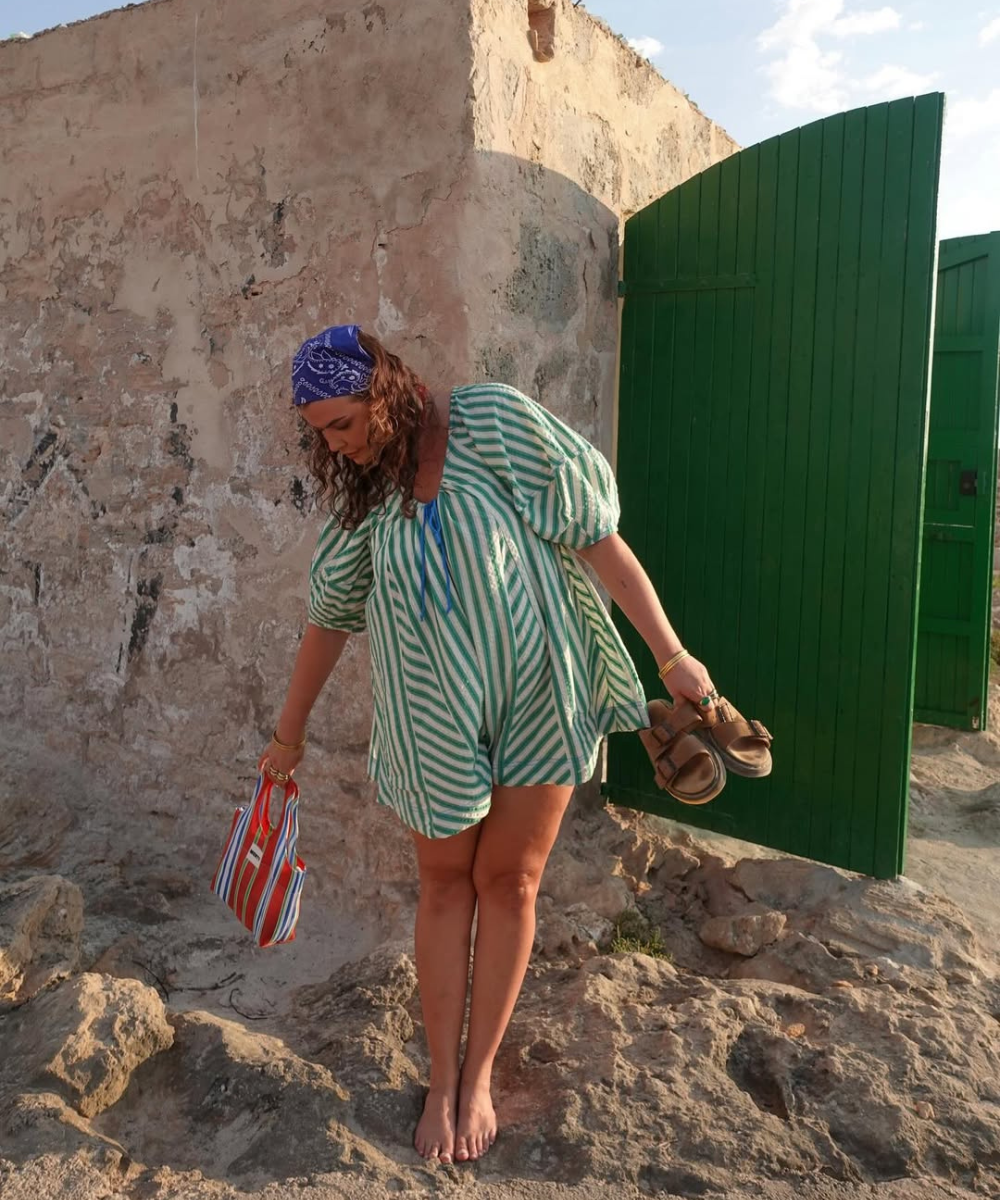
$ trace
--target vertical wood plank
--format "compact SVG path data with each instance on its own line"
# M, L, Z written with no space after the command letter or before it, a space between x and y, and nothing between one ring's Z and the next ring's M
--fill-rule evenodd
M811 754L796 752L793 780L796 793L811 797L804 820L810 852L820 853L827 845L834 804L835 721L834 684L821 682L829 670L822 622L831 604L827 562L843 563L843 489L837 490L839 480L836 445L846 443L842 436L842 415L835 399L835 380L839 359L844 353L844 342L838 342L838 305L844 302L842 267L852 260L852 243L843 224L844 185L849 144L847 118L843 114L824 121L820 185L816 299L812 380L813 422L810 428L809 475L811 482L805 513L806 543L803 564L803 608L798 686L802 719L810 724L813 733Z
M852 830L852 861L867 873L874 873L877 859L878 811L891 809L894 817L900 800L900 778L887 787L880 780L880 767L887 756L899 773L904 734L912 719L912 697L907 705L915 648L905 640L889 642L889 624L909 623L915 610L917 588L914 559L909 569L909 590L892 613L889 608L890 575L885 566L890 561L895 511L905 506L911 517L903 535L912 547L919 541L919 466L925 419L920 397L902 396L900 367L903 344L905 258L908 241L915 236L910 226L910 189L892 186L892 180L911 178L914 125L913 100L903 100L887 105L885 171L888 184L883 203L880 240L879 302L875 322L875 344L870 367L873 383L872 453L868 497L867 556L872 568L866 572L859 681L859 712L868 697L886 696L888 680L899 680L898 707L884 702L879 706L880 736L866 741L864 757L859 756L855 783L866 797L865 817ZM907 448L913 460L913 484L903 496L896 476L906 469L898 460L896 433L902 416L907 429L919 431ZM906 347L926 363L926 347ZM889 852L895 861L895 835L891 831ZM925 268L924 289L929 294L932 282ZM925 250L933 254L933 240Z
M723 447L711 441L713 386L728 368L724 346L720 341L719 314L725 302L722 293L700 290L694 294L693 386L687 406L690 420L688 461L694 494L689 512L686 547L683 559L675 564L685 581L687 593L697 599L686 610L683 639L693 647L705 646L706 627L705 612L707 598L704 587L706 564L714 555L707 518L712 502L712 485L719 454ZM701 278L719 275L720 202L721 164L702 173L698 231L694 274Z
M764 508L768 453L766 419L770 380L771 332L775 245L778 237L777 216L779 138L771 138L758 146L756 178L755 216L756 226L752 243L756 280L752 298L753 339L746 382L748 413L743 495L731 499L742 508L743 539L739 549L741 588L739 651L735 674L734 701L750 712L764 712L760 702L771 670L761 659L758 642L763 564L760 551L764 530ZM727 803L740 806L739 828L746 831L746 839L764 843L774 784L769 778L749 797L737 787L724 792Z
M876 826L876 874L889 875L904 869L909 787L918 597L909 580L919 580L929 397L929 356L935 276L927 273L927 260L936 265L936 216L944 97L932 94L913 101L913 131L908 214L908 237L904 250L902 349L899 366L899 391L906 402L900 406L895 445L897 503L892 510L892 540L889 556L889 601L892 618L886 631L886 656L894 664L910 663L910 670L886 679L885 692L892 722L881 750L879 782L880 803Z
M814 725L801 717L816 689L812 678L799 690L799 668L804 652L808 658L811 648L804 646L801 631L803 604L814 605L818 596L806 596L803 582L806 536L816 540L818 529L806 527L806 515L811 496L823 494L824 484L819 463L810 463L810 447L823 444L823 437L817 436L822 419L821 398L813 387L815 320L817 304L820 195L824 122L816 122L802 129L799 136L794 224L788 235L793 244L792 261L790 343L788 349L788 399L785 418L786 442L781 472L784 484L774 667L774 701L770 709L780 720L785 705L798 730L793 746L789 747L775 785L794 793L800 758L811 765L815 739ZM801 855L810 852L809 823L789 804L773 806L768 838Z
M733 342L729 378L725 383L729 390L728 407L720 397L719 410L726 413L729 429L729 451L723 480L716 483L719 496L725 500L718 597L725 610L718 620L718 660L713 665L718 685L726 695L741 695L739 679L744 589L743 554L747 539L745 504L733 502L733 497L746 494L748 444L751 424L750 384L754 334L754 289L745 288L734 291ZM736 209L731 218L735 223L735 249L734 274L746 276L754 273L756 262L759 147L753 147L726 161L724 195L738 189ZM733 169L738 167L738 176L732 180Z
M770 352L768 360L765 402L760 413L766 436L764 452L766 465L762 528L756 551L761 563L760 599L754 652L761 658L761 677L758 684L759 705L777 729L792 729L795 723L794 700L780 684L778 671L781 571L782 558L786 550L784 538L790 492L786 488L785 468L788 440L790 359L795 298L795 238L799 175L799 151L801 131L796 130L779 138L775 204L777 236L775 240L772 265ZM762 840L773 845L782 823L781 804L770 803ZM789 786L791 761L786 757L776 769L770 785L772 797Z
M702 572L698 585L702 601L703 628L699 632L699 646L709 636L715 656L712 668L715 685L728 695L728 677L737 652L737 622L732 618L739 601L725 590L724 576L727 566L727 523L733 507L728 498L738 489L737 476L742 472L745 449L746 406L745 389L734 388L734 357L737 352L737 304L742 288L718 292L713 359L716 365L712 379L709 422L707 433L706 492L703 505L704 514ZM719 171L718 238L716 255L710 267L720 276L739 275L738 249L742 167L740 154L722 162Z

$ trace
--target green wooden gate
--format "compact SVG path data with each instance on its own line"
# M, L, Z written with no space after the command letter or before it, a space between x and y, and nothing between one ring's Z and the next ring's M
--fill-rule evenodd
M985 728L989 654L997 457L998 347L1000 340L1000 233L942 241L940 248L936 308L917 660L916 719L966 729Z
M626 225L618 467L623 503L621 531L645 565L686 645L707 662L721 691L776 734L774 774L764 782L732 778L724 794L706 808L683 807L658 790L637 737L611 737L605 793L611 800L880 877L891 877L902 868L910 745L937 189L943 97L935 94L840 114L749 148L687 181L632 218ZM655 663L620 613L620 627L651 696L659 692Z

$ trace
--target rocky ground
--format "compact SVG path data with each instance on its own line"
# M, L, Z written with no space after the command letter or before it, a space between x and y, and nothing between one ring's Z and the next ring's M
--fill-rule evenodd
M4 1200L210 1200L460 1195L474 1189L498 1200L669 1196L772 1200L945 1200L1000 1195L1000 978L995 947L1000 928L1000 738L918 730L914 766L913 829L907 878L888 884L746 847L622 810L578 813L568 821L542 886L536 954L496 1072L501 1138L479 1165L425 1166L410 1147L427 1071L407 932L414 895L395 889L376 919L317 886L294 945L264 952L253 947L197 874L143 854L141 837L122 842L116 859L94 837L100 809L82 824L69 803L10 794L0 838L0 1192ZM607 949L623 911L629 932L667 957Z

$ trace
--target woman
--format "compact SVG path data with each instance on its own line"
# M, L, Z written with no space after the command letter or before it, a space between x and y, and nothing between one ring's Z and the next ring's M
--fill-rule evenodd
M446 1162L478 1159L495 1140L497 1129L490 1089L491 1069L525 975L534 936L534 907L540 879L575 784L592 777L602 736L615 731L648 729L650 721L637 673L603 605L576 558L587 561L670 678L670 692L711 710L716 693L706 668L683 650L642 567L616 532L619 511L615 479L600 452L530 399L503 384L468 387L432 396L410 368L355 326L337 326L304 342L293 362L294 403L314 435L310 466L332 514L320 536L311 569L308 622L275 733L260 762L279 781L291 775L304 753L307 717L351 633L369 630L376 709L368 767L381 803L391 806L411 831L420 874L414 951L431 1064L429 1089L414 1141L419 1154ZM473 916L479 909L466 1048L460 1061Z

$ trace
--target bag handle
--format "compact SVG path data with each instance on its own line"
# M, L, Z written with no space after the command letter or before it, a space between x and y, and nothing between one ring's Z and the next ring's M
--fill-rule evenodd
M254 796L254 815L264 829L266 836L270 836L274 829L283 824L290 804L298 804L299 790L293 778L283 784L284 794L281 816L277 825L272 824L270 817L270 806L272 791L276 784L262 769L259 774ZM297 814L295 815L294 828L297 834Z

